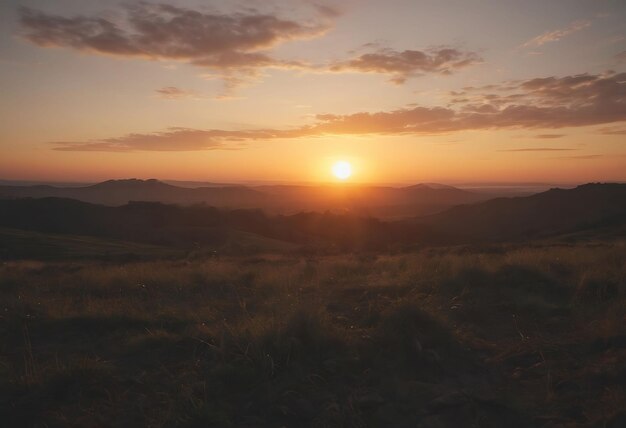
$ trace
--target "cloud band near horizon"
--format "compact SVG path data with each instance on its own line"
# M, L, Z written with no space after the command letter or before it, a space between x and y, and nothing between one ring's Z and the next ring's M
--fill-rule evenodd
M55 150L70 151L176 151L226 149L238 148L243 143L262 140L295 139L328 135L433 135L472 130L505 129L553 129L617 123L626 121L626 73L608 73L602 74L584 74L571 76L530 79L513 84L509 83L499 88L494 86L494 92L463 94L455 93L449 105L428 107L418 106L383 112L361 112L347 115L325 114L316 115L314 123L290 129L226 130L202 130L182 128L171 128L162 132L129 135L101 140L78 142L54 142Z

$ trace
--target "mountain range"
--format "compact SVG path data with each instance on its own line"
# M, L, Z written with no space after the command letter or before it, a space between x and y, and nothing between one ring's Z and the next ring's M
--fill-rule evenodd
M587 184L571 189L554 189L527 197L498 198L483 202L453 207L439 213L414 217L410 219L388 221L352 213L304 212L288 215L269 214L257 209L220 209L203 204L190 206L167 204L156 202L133 202L118 206L106 206L70 199L53 197L0 199L0 227L50 233L95 236L145 243L189 248L199 246L218 247L245 233L248 241L251 235L298 245L303 248L356 250L371 249L400 249L416 245L462 244L481 242L509 242L584 233L587 237L601 234L613 238L624 237L626 230L626 184ZM449 191L454 195L458 193L455 189L416 188L398 189L398 193ZM302 195L293 188L272 188L257 192L266 197L282 192L289 195L289 191ZM147 183L161 189L166 188L160 182ZM109 182L100 187L111 188ZM146 183L136 183L143 189ZM388 199L390 194L382 192Z
M458 241L518 239L553 235L591 228L616 225L626 223L626 184L610 183L590 183L571 189L562 189L556 188L527 197L497 198L477 204L453 207L443 212L410 220L410 222L430 227L442 234L448 235Z
M18 186L0 186L0 198L18 198L29 197L33 198L54 197L69 198L91 203L114 206L123 205L133 201L145 201L184 205L201 204L230 209L245 208L259 208L271 214L293 214L305 211L329 211L339 213L350 213L388 219L402 218L439 212L456 205L472 203L489 199L488 195L467 191L450 186L430 183L398 188L394 187L355 185L268 185L251 187L234 185L194 187L183 187L152 179L146 180L128 179L124 180L111 180L92 185L76 187L60 187L48 185Z

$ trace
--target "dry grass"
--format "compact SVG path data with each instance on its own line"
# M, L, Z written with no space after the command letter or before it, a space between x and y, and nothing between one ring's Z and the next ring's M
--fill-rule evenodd
M607 423L626 405L625 379L626 373L626 248L620 244L566 246L428 249L412 254L371 254L311 257L279 255L112 264L93 262L5 262L0 268L0 420L8 426L347 426L584 426Z

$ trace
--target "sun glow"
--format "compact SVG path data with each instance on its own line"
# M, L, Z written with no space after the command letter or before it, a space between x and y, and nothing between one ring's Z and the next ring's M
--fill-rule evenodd
M343 161L338 161L333 165L332 170L333 175L337 178L341 180L345 180L349 178L352 174L352 168L349 162Z

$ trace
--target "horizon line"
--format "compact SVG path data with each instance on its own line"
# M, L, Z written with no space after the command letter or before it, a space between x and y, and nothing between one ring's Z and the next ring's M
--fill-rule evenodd
M77 185L89 186L109 181L138 180L155 180L166 183L180 183L209 184L215 187L240 186L249 186L254 187L268 185L317 186L376 186L403 187L422 184L432 184L471 187L521 187L538 186L542 187L549 186L574 186L592 183L626 183L626 178L622 180L598 180L576 181L495 181L479 180L475 181L455 180L421 180L393 182L349 181L350 182L326 181L304 181L274 180L241 180L225 181L205 179L176 179L151 177L147 178L132 177L89 180L72 179L64 180L53 179L11 178L0 177L0 185L62 185L66 186Z

